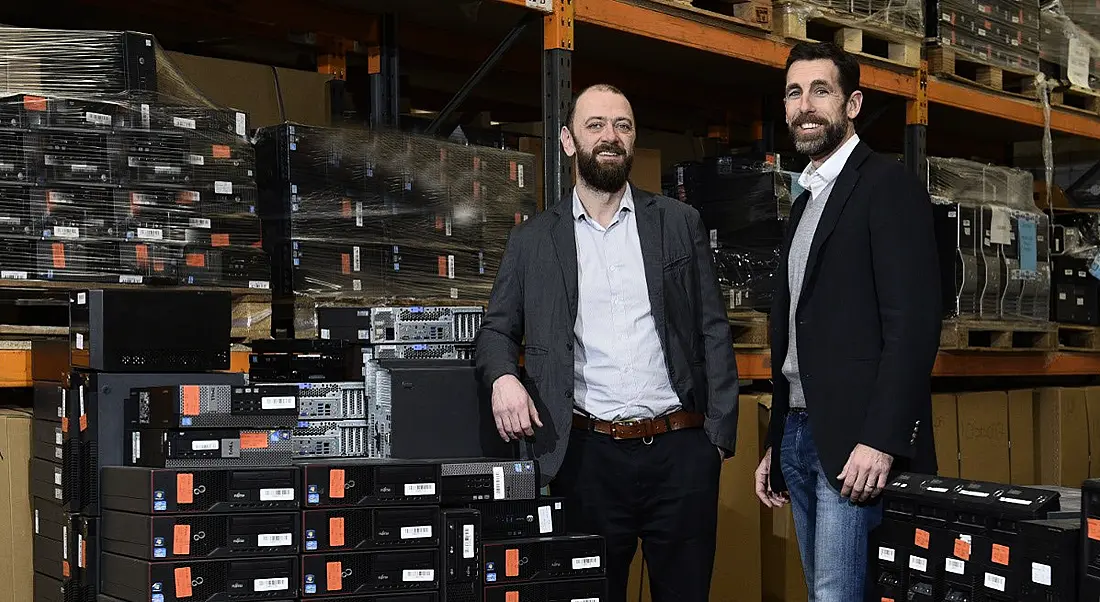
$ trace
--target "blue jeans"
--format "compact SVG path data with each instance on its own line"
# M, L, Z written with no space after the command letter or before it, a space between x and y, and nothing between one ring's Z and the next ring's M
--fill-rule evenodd
M868 535L881 521L882 513L880 500L871 500L869 504L858 505L842 497L831 485L821 466L812 437L808 415L804 412L791 412L787 418L782 443L781 470L789 490L795 526L810 602L859 602L865 599L868 543Z

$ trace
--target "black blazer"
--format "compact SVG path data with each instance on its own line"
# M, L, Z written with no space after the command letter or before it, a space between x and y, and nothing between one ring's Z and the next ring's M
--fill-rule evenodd
M941 324L940 278L931 202L926 188L897 161L875 153L862 142L857 145L835 183L812 241L796 318L799 366L813 438L822 467L837 491L842 485L837 479L856 444L861 443L895 456L894 469L934 474L937 469L932 427L930 379L939 344ZM771 318L771 356L774 392L768 438L772 451L771 485L774 491L787 490L780 468L781 447L791 388L782 371L788 345L790 295L787 265L791 241L809 197L807 190L793 205L776 280Z
M571 193L551 208L516 227L510 235L476 345L476 365L480 382L488 389L499 376L512 373L523 382L536 405L543 423L530 440L545 485L555 476L561 464L571 429L574 385L574 334L578 297L578 269ZM706 233L698 212L686 204L632 188L649 298L672 384L685 408L705 414L705 429L712 442L730 454L736 449L738 382L730 328ZM520 371L518 361L521 345L524 352L524 371Z

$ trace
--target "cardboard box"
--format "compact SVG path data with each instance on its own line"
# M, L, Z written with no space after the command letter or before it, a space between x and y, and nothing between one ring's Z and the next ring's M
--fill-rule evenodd
M1075 488L1080 487L1089 474L1089 424L1085 389L1061 388L1045 388L1039 390L1035 412L1035 428L1038 435L1039 482L1045 485L1058 485Z
M978 480L1007 484L1011 479L1011 464L1009 452L1008 394L1003 391L958 394L957 403L959 438L960 478Z
M1010 483L1016 485L1038 485L1038 459L1035 448L1034 389L1008 391L1010 472Z
M762 399L770 403L770 395L743 395L739 397L738 442L735 455L723 463L720 484L715 560L710 599L715 602L759 602L761 598L761 505L755 494L752 477L762 455L759 437L758 418ZM627 600L650 601L648 573L639 547L632 564L628 585Z
M26 602L33 599L34 572L33 567L33 519L30 497L30 463L32 455L32 419L30 411L14 409L0 408L0 509L0 568L0 582L9 584L0 588L0 602Z
M933 433L937 456L938 472L939 476L958 478L960 466L959 450L958 407L956 394L937 394L932 397L933 421Z

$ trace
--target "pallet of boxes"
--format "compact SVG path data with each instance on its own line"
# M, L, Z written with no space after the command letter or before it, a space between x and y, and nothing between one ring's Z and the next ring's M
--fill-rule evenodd
M1051 288L1049 218L1035 206L1033 198L1033 177L1029 172L958 159L928 158L928 185L933 204L941 267L943 306L946 313L941 336L941 350L1019 351L1049 351L1057 346L1057 329L1050 321Z
M95 283L105 287L172 286L233 289L238 300L268 301L269 261L262 248L255 179L255 162L247 114L213 105L186 82L151 36L127 32L46 30L5 28L0 35L0 60L5 77L0 82L0 284L7 317L22 323L37 319L19 300L38 295L64 306L68 288L77 283ZM60 319L52 324L15 324L65 327ZM242 324L259 321L242 314Z
M930 0L928 7L928 60L930 73L938 77L1032 99L1039 98L1035 77L1040 73L1040 13L1038 0L996 0L986 3L978 3L965 0Z
M773 5L775 33L791 40L831 41L849 52L865 58L907 68L915 68L920 66L922 37L925 30L923 7L920 2L893 2L886 0L776 0Z
M1040 64L1042 73L1047 81L1051 106L1065 108L1095 116L1100 114L1100 45L1096 36L1100 31L1100 27L1090 30L1080 25L1067 13L1060 0L1043 5L1041 16L1041 43Z

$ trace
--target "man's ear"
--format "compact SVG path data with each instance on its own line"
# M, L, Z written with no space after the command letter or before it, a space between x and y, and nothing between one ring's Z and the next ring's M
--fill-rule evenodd
M560 137L562 147L567 156L572 157L576 154L576 148L575 141L568 127L564 125L561 130Z
M849 119L854 120L860 113L862 106L863 96L861 91L857 90L852 93L847 103L846 110Z

